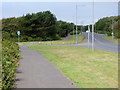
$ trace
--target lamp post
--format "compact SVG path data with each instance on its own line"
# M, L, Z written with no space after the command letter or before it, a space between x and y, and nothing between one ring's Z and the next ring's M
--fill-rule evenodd
M92 11L92 49L94 52L94 0L93 0Z
M78 30L77 25L77 21L78 17L77 16L77 12L78 6L87 6L85 5L76 5L76 46L77 44L77 28Z
M114 36L114 27L113 23L114 25L114 20L112 18L112 41L114 38L113 34Z
M90 43L89 38L90 34L89 36L90 32L90 27L88 25L88 49L89 47L89 41Z
M74 43L74 23L73 25L73 45Z
M76 6L76 46L77 44L77 4Z

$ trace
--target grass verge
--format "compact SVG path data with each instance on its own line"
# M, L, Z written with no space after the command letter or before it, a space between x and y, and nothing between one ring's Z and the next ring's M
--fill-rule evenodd
M76 35L73 36L72 34L70 37L70 39L66 40L59 40L55 41L43 42L39 44L46 45L63 45L76 44ZM81 35L79 35L77 36L78 44L84 41L85 37L82 33ZM74 40L73 38L74 36ZM74 41L74 42L73 43L73 41Z
M39 45L32 45L28 47L28 48L39 51L39 52L43 54L43 56L59 68L64 74L65 75L77 85L77 87L82 88L117 88L118 86L118 54L116 53L100 51L101 50L96 50L93 52L92 50L85 48L80 47L64 46L47 46L41 45L37 44Z
M114 43L118 43L118 40L120 39L116 38L115 37L112 41L112 36L104 36L103 38L109 41Z
M71 34L70 39L66 40L62 40L52 41L42 42L39 44L44 45L64 45L62 44L66 45L71 44L76 44L76 36L74 34L74 40L73 37ZM84 35L78 35L77 39L78 37L78 44L84 41L85 37ZM37 43L35 42L21 42L17 44L22 45L27 45L29 43ZM74 41L74 42L73 43L73 41Z

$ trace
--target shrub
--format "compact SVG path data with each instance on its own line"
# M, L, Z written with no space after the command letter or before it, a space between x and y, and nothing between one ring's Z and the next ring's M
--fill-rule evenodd
M77 34L80 34L82 32L78 31L77 30ZM76 33L76 29L74 32L74 36ZM73 32L71 32L70 35L73 35Z
M10 38L8 33L4 34L6 33L3 33L2 48L2 89L8 90L6 89L11 88L12 88L15 81L16 66L17 67L18 66L18 62L20 57L19 51L19 47L18 44L13 40L15 39ZM4 35L8 35L7 39L6 36Z

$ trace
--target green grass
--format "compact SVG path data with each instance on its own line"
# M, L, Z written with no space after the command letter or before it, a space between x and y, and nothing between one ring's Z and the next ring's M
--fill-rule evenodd
M70 44L76 44L76 36L74 34L74 43L73 42L73 36L71 35L70 39L66 40L60 40L52 41L42 42L39 44L44 45L63 45L64 44L65 45ZM80 43L84 41L85 37L84 35L78 35L78 43ZM36 43L34 42L21 42L17 44L21 45L25 45L29 43Z
M118 86L118 55L117 53L107 52L96 50L93 52L92 50L85 48L80 47L64 46L46 46L38 44L39 45L32 45L28 47L28 48L39 51L43 56L59 68L64 74L65 75L77 85L77 87L82 88L117 88Z
M38 41L33 41L31 42L18 42L20 43L16 42L20 45L27 45L29 43L36 43Z
M59 40L55 41L43 42L39 44L46 45L65 45L72 44L76 44L76 36L74 34L74 43L73 40L73 36L71 35L70 39L66 40ZM78 37L78 43L80 43L84 41L85 37L84 35L78 35L77 39Z
M112 41L112 36L104 36L103 38L114 43L118 43L118 38L114 38Z

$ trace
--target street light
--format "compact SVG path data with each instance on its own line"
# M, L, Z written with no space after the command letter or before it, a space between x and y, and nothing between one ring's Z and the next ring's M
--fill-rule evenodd
M74 43L74 23L73 25L73 45Z
M88 24L88 47L89 49L89 44L90 40L89 42L89 38L90 34L89 36L90 32L90 28Z
M114 35L113 37L114 33L113 31L114 29L114 24L113 26L114 22L114 19L112 19L112 41L114 37Z
M77 43L77 4L76 6L76 45Z
M92 23L92 50L94 50L94 0L93 0L92 11L92 20L93 18Z
M78 6L87 6L85 5L76 5L76 46L77 44L77 28L78 30L77 25L77 20L78 16L77 18L77 12Z

